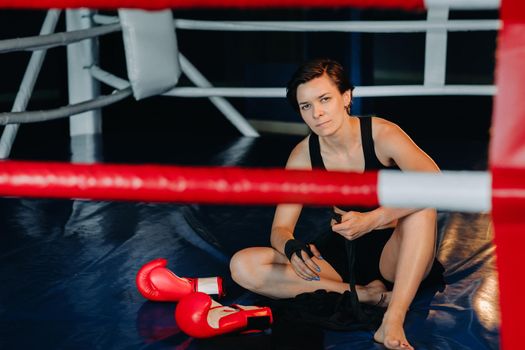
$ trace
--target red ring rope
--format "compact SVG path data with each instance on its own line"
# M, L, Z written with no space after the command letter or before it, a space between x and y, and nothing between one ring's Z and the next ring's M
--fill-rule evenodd
M367 206L377 205L377 172L362 174L339 172L313 171L294 171L278 169L245 169L229 167L199 167L195 168L152 165L116 165L100 164L88 165L61 163L48 163L5 161L0 163L0 196L15 196L55 198L82 198L100 200L125 200L163 202L250 204L298 203L313 204L353 204Z
M410 10L425 9L424 0L223 0L219 1L215 0L194 0L190 1L184 0L79 0L0 0L0 7L9 8L38 8L42 9L55 8L77 8L82 7L106 9L125 8L157 9L174 8L263 8L326 7L353 7L386 8L396 8Z
M78 164L50 162L0 161L0 195L47 198L81 198L99 200L117 200L194 203L241 204L261 204L298 203L322 205L344 204L348 205L371 206L381 205L378 195L378 171L360 173L313 170L296 170L226 167L189 167L154 165ZM492 200L496 209L495 213L504 217L505 221L522 222L525 205L525 170L513 168L496 168L493 172Z

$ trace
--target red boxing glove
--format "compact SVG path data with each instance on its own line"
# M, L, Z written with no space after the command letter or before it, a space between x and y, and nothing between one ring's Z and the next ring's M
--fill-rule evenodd
M181 330L187 334L195 338L206 338L234 332L250 333L263 330L269 327L273 321L272 313L270 307L258 307L246 309L238 305L234 305L226 307L212 301L211 296L198 292L187 296L180 301L176 307L175 316L176 321Z
M145 298L154 301L178 301L185 296L198 291L204 292L210 294L215 294L219 297L223 297L222 280L220 277L205 278L182 278L177 276L173 272L166 268L168 260L160 258L152 261L144 265L138 272L136 278L136 284L139 291Z

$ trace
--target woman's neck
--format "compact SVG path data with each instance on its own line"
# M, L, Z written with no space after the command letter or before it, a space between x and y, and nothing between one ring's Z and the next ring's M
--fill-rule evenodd
M329 136L319 137L321 146L325 152L332 153L340 153L347 152L355 146L361 142L359 135L359 121L357 117L350 116L352 117L346 118L344 122L341 126L335 133Z

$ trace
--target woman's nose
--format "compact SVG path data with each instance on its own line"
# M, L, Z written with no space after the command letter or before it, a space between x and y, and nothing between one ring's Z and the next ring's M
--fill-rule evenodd
M315 106L315 104L312 108L313 115L314 119L317 119L321 117L322 116L324 112L321 106Z

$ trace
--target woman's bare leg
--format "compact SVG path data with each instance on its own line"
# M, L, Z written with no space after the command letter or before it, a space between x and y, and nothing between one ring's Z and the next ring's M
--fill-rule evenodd
M233 280L246 289L271 298L290 298L302 293L315 291L319 289L341 293L349 290L349 284L343 282L341 277L327 261L313 257L315 263L320 267L319 280L308 281L301 278L295 273L286 257L272 248L259 247L245 249L236 253L231 259L230 266ZM366 286L355 286L360 301L367 303L376 304L381 298L381 293L387 292L385 286L379 281L375 281Z
M404 332L403 325L408 308L413 300L421 282L431 269L435 255L436 229L436 211L432 209L425 209L409 215L399 220L393 235L385 246L381 257L380 266L381 272L386 279L394 282L394 287L389 305L385 314L381 325L374 335L375 340L382 343L389 349L414 349L408 342Z

